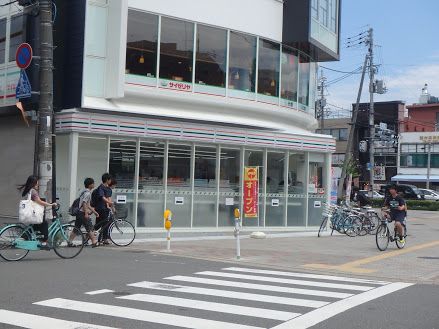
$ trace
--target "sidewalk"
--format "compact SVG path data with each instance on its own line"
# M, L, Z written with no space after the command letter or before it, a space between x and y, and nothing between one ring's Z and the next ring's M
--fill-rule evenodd
M317 238L316 232L268 232L266 239L253 239L249 237L249 230L241 236L241 260L236 261L236 244L232 229L229 234L208 235L201 233L176 233L171 240L171 255L199 258L210 260L231 262L297 271L333 272L345 275L366 276L371 277L419 282L439 283L439 241L437 237L439 230L439 216L438 212L416 211L409 211L409 219L407 244L404 249L398 250L394 243L390 243L387 251L381 252L377 249L374 235L351 238L344 235L335 234L329 237L329 231L322 238ZM128 252L149 251L156 253L167 253L164 231L161 238L156 236L143 238L141 234L133 246L124 251Z

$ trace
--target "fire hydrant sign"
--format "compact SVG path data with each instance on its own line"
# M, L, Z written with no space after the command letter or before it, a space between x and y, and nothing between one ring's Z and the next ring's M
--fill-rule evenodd
M244 216L247 218L258 218L258 204L259 178L258 167L244 167Z

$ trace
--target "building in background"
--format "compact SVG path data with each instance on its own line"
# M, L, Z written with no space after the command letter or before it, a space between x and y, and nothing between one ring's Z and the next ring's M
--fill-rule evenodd
M102 173L108 170L118 182L114 198L128 214L128 219L140 228L162 228L163 209L169 208L174 212L174 227L222 229L233 225L233 210L237 207L244 213L244 206L256 206L256 216L244 219L244 226L263 227L302 227L320 225L322 202L329 200L331 153L336 149L333 137L314 133L317 123L315 119L316 73L317 62L339 59L339 44L340 4L338 0L323 1L225 0L214 4L199 0L185 1L79 0L73 2L57 1L58 11L55 33L55 80L57 193L65 209L76 197L85 177L91 176L98 182ZM259 173L256 195L251 201L245 194L244 170L246 166L258 167Z

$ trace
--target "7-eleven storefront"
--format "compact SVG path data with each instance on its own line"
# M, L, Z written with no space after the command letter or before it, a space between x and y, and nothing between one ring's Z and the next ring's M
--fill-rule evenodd
M319 226L321 220L322 204L329 200L331 155L335 148L335 141L329 136L311 134L291 134L229 126L196 123L177 120L161 120L142 117L88 112L84 110L59 113L56 120L57 128L56 156L58 194L65 209L83 188L83 180L87 177L93 177L98 185L102 173L109 171L117 180L114 198L118 207L128 215L128 219L139 228L158 229L163 227L163 210L172 209L175 228L222 230L234 224L233 212L236 207L250 216L243 218L243 225L251 227L297 229ZM246 187L244 173L250 167L257 168L256 187L250 199L250 192Z

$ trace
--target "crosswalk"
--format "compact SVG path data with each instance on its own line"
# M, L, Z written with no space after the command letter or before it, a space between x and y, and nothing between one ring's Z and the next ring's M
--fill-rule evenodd
M189 275L172 275L157 281L126 282L123 291L112 290L107 287L92 291L84 291L81 296L70 299L66 295L35 302L26 308L27 312L20 312L0 308L0 328L16 327L36 329L44 328L71 329L159 328L236 329L258 329L262 328L285 329L307 329L335 315L367 302L407 287L412 284L399 282L395 283L356 278L309 273L281 271L243 267L228 267L217 270L200 271Z

